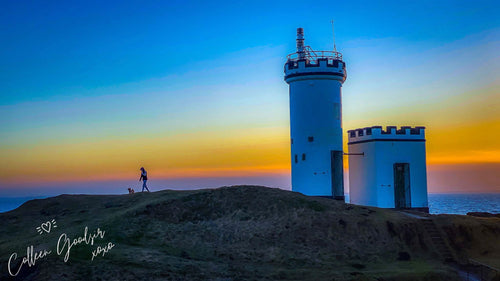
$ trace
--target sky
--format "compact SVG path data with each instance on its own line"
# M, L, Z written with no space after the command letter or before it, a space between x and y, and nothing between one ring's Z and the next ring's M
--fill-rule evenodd
M283 68L287 54L295 52L296 27L304 27L305 43L316 50L332 50L333 41L330 21L334 19L336 45L347 65L348 77L343 86L343 131L372 125L426 126L428 185L429 192L500 192L500 113L500 3L496 1L425 1L38 1L2 1L0 12L0 196L51 195L63 193L121 193L128 187L139 187L139 167L144 166L148 171L151 189L186 189L238 184L257 184L290 189L290 162L288 86L283 80Z

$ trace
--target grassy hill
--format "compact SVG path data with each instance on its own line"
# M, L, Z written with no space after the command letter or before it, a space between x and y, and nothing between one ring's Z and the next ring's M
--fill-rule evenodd
M309 197L293 192L257 186L235 186L191 191L164 191L126 195L66 195L29 201L17 209L0 215L0 280L458 280L457 275L452 267L444 263L420 220L396 211L348 204L324 198ZM457 257L467 256L497 266L500 262L500 218L477 218L465 216L441 215L432 217ZM96 238L93 246L84 242L72 247L68 261L64 262L65 249L57 255L57 243L63 232L71 239L82 236L86 226L90 235L98 228L105 232L104 238ZM7 270L7 263L12 253L19 254L10 266L16 271L31 244L36 251L46 249L52 252L32 266L24 264L16 277L11 277ZM53 218L58 226L40 235L36 228ZM104 256L98 255L92 260L92 251L99 246L103 247L111 243L115 244Z

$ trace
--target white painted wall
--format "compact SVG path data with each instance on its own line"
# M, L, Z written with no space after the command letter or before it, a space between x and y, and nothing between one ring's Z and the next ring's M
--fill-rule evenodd
M339 61L337 66L327 64L327 60L318 60L317 65L307 66L305 61L299 61L297 68L289 69L285 64L285 80L289 84L290 102L290 130L293 143L291 144L292 190L311 196L332 196L331 172L331 150L342 150L342 136L341 87L345 77L345 64ZM309 74L305 76L288 77L290 74ZM309 136L315 139L311 142L307 141ZM334 73L338 75L325 75L325 73ZM307 159L301 158L304 153ZM297 154L297 163L294 161ZM315 72L324 74L311 74Z
M364 156L353 155L349 155L350 202L354 204L391 208L395 208L394 195L394 180L393 163L409 163L410 169L411 207L428 207L427 192L426 159L425 140L425 131L422 127L417 134L411 134L409 126L402 130L398 135L395 128L389 129L390 134L382 134L382 128L372 127L372 134L368 136L366 128L354 130L356 133L355 137L351 136L351 131L348 132L349 138L348 147L349 153L364 153ZM363 135L358 134L361 131Z
M350 203L371 206L378 206L378 200L377 189L372 187L377 182L375 166L376 168L375 147L374 141L357 145L349 145L348 148L349 153L364 153L364 155L352 155L348 156L349 164L349 193Z

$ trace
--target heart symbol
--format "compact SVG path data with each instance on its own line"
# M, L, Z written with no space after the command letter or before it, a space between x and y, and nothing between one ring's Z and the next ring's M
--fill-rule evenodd
M45 232L50 233L51 228L51 224L50 221L45 222L47 223L42 223L41 226L42 230L47 231Z

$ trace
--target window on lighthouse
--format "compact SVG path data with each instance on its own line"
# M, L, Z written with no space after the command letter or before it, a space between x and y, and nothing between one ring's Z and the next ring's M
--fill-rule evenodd
M302 154L302 160L305 161L306 159L306 154L304 154L306 153Z
M334 103L334 115L336 119L336 120L340 120L341 118L341 111L340 104L338 103Z

